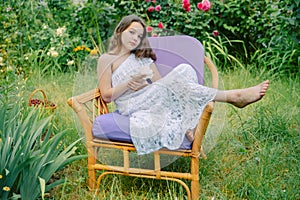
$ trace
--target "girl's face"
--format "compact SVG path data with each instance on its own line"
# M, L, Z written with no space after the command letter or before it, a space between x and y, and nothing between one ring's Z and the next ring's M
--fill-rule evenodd
M143 37L144 29L142 25L138 22L132 22L130 26L122 32L121 38L122 46L125 50L130 51L134 50L140 43Z

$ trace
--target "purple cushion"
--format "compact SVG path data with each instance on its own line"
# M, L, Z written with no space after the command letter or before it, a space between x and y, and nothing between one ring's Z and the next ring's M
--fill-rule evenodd
M185 63L191 65L195 70L197 74L199 84L204 85L204 49L200 41L195 38L189 36L181 35L175 36L151 37L148 38L151 46L153 49L157 57L155 63L161 75L164 76L168 73L174 68L180 64Z
M132 142L130 134L130 123L129 118L128 116L124 116L120 114L117 112L112 112L114 113L110 113L98 116L95 119L92 127L93 137L101 139L105 139L113 141L132 143ZM191 142L185 137L180 149L191 149L191 146L192 142Z

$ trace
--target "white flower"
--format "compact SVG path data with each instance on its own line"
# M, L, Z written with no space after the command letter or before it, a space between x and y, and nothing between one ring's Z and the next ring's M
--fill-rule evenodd
M66 28L64 26L59 28L56 30L56 35L58 36L62 36L63 34L66 30Z
M68 61L67 65L73 65L74 64L74 60L69 60L71 61Z
M56 51L54 47L51 47L49 51L50 52L47 52L48 57L49 56L56 57L59 55L57 51Z
M3 59L4 58L0 57L0 63L3 63Z
M79 6L84 7L84 4L88 3L87 2L87 0L73 0L73 3L77 6L81 5Z
M51 54L52 57L57 57L59 55L57 51L52 51Z
M8 66L7 69L8 73L10 71L13 71L13 68L10 66Z
M42 28L45 29L49 28L48 27L48 26L44 24Z

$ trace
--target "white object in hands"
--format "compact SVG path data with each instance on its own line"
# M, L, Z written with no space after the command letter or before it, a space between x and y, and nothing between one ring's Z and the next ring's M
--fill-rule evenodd
M139 75L141 75L145 81L149 84L152 84L152 80L151 79L153 76L153 72L151 68L149 67L151 66L141 66L140 68Z

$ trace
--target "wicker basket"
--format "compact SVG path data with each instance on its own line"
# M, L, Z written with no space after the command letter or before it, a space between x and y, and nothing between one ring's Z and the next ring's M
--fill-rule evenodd
M37 89L33 91L30 96L29 101L29 106L39 107L40 106L44 107L46 109L53 110L57 108L57 105L49 101L48 101L47 97L45 93L42 89ZM32 97L38 92L42 93L44 99L42 100L35 98Z

